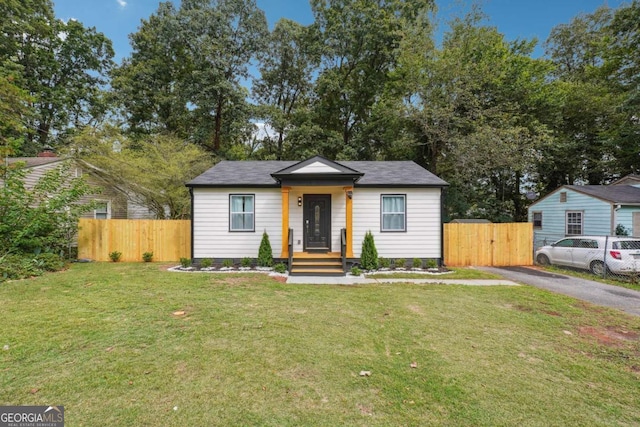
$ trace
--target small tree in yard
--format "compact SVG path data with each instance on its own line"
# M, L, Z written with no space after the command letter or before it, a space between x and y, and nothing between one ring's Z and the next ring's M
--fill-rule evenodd
M81 178L72 178L69 163L48 172L29 190L24 183L26 172L23 166L19 165L0 166L0 237L0 259L9 254L31 254L43 252L64 253L77 231L79 216L93 208L93 204L83 204L79 203L83 197L96 192Z
M272 250L269 239L268 235L265 230L263 234L259 249L258 258L258 266L265 267L271 267L273 264L273 257Z
M378 255L373 236L370 230L365 235L364 240L362 246L362 251L360 259L362 268L366 270L374 270L378 268Z

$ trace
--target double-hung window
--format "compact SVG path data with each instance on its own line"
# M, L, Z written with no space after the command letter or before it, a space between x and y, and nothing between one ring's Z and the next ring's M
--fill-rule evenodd
M94 213L94 218L97 219L109 219L110 215L109 202L105 201L101 201L96 203Z
M255 215L254 208L255 204L254 201L255 195L239 194L237 195L230 195L230 222L229 227L230 231L255 231L254 221Z
M583 211L566 211L566 235L579 235L583 234Z
M399 232L406 231L406 195L381 195L381 231L386 232L384 231Z
M542 212L533 212L532 216L533 222L533 227L536 228L542 228L542 220L543 216Z

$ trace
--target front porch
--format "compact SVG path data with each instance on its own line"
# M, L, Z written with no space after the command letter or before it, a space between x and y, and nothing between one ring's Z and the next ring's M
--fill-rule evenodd
M281 187L282 209L282 242L280 258L288 261L289 271L291 275L344 275L347 271L348 261L354 258L353 247L353 186L332 187L328 186L302 186L298 187Z
M281 206L282 218L281 231L282 241L281 259L289 259L289 269L291 274L346 274L348 259L354 258L353 247L353 209L354 183L364 175L352 169L321 158L313 158L308 161L302 162L272 174L273 178L279 182L281 189Z

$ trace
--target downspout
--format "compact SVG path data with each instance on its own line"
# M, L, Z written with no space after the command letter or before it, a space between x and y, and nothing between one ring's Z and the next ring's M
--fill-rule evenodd
M441 226L440 237L440 250L441 254L440 261L440 266L443 267L445 266L444 253L444 228L443 215L445 206L444 202L446 191L445 187L441 187L440 206L440 222Z
M616 204L618 205L613 205L613 211L611 229L611 235L614 236L616 235L617 223L618 223L617 218L617 214L620 209L621 209L621 204Z
M189 191L191 200L191 208L190 206L191 214L191 259L193 262L194 256L194 198L193 187L189 187Z

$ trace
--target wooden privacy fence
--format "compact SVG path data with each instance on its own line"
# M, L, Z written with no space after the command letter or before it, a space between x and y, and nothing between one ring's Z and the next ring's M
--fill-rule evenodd
M78 238L78 257L91 259L97 261L110 261L109 254L114 251L122 252L121 261L142 261L143 252L154 252L153 261L178 261L181 257L190 258L191 246L191 222L187 220L106 220L80 219L80 228ZM444 225L444 260L447 266L512 266L533 264L533 232L532 223L507 223L485 224L449 223Z
M517 266L533 264L533 223L501 223L489 224L449 223L444 225L444 261L447 266Z
M110 220L80 219L78 238L78 257L91 259L97 261L110 261L109 254L115 251L122 252L121 261L142 261L142 253L147 252L153 252L153 261L176 261L183 257L190 258L191 246L191 222L187 220L124 220L114 219Z

